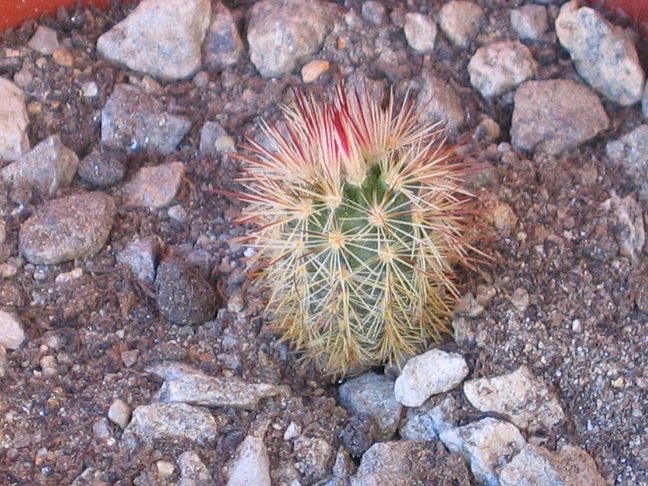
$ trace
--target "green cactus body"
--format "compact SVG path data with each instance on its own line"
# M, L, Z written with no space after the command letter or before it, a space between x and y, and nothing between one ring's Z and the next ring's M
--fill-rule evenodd
M272 327L299 350L318 361L329 374L345 374L420 351L428 342L440 339L457 292L451 278L454 263L466 264L467 243L462 239L465 222L465 204L470 195L461 187L465 166L453 160L451 152L443 147L443 132L434 126L420 127L411 101L406 101L396 114L391 101L385 109L365 92L349 91L340 85L333 103L322 103L297 93L294 106L284 108L288 128L283 132L272 126L263 127L273 146L269 149L252 140L250 147L252 155L243 156L245 175L241 180L246 189L239 197L248 203L241 221L256 224L244 241L258 251L249 263L262 287L269 289L268 316Z

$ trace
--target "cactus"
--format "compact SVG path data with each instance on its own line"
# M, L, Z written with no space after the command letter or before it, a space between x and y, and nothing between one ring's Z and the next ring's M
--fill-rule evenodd
M271 327L292 343L295 349L316 360L329 374L344 375L418 352L431 341L438 341L447 329L446 322L457 293L452 271L454 264L468 265L470 246L464 237L468 211L466 205L473 197L463 186L467 165L454 157L452 149L444 146L444 130L438 125L421 125L412 99L407 96L399 110L395 108L392 95L387 103L372 97L367 89L347 89L340 83L331 102L321 102L312 95L296 92L292 104L282 108L286 121L284 129L264 123L261 128L269 142L249 141L246 155L238 156L243 162L242 191L238 198L247 203L239 223L255 223L243 241L257 250L249 262L255 278L268 293L267 312Z

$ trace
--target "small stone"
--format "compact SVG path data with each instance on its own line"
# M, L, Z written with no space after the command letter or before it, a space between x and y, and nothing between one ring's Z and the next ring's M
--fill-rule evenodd
M135 349L131 350L122 351L120 354L121 359L125 367L130 368L134 366L137 362L139 355L139 349Z
M166 479L173 475L175 471L175 465L167 461L156 461L156 467L158 475L161 479Z
M93 425L93 434L96 439L101 441L109 439L112 435L108 422L105 418L99 418Z
M22 325L16 315L0 309L0 345L7 349L11 350L16 349L22 344L26 337Z
M467 66L471 84L486 98L501 95L513 89L523 82L535 76L536 64L529 49L518 41L501 41L479 48L471 58Z
M153 210L161 208L168 205L172 202L179 190L185 171L185 165L181 162L170 162L151 167L143 167L129 180L124 184L123 189L125 204L136 206L143 206Z
M64 272L59 274L55 277L55 282L61 284L69 283L79 279L83 276L83 268L77 267L68 272Z
M142 0L136 8L121 22L99 37L97 44L98 53L109 60L124 65L133 70L143 72L159 78L172 80L188 78L200 69L202 58L201 47L206 35L210 20L211 4L210 0Z
M320 438L304 437L300 437L294 441L293 452L296 462L295 466L299 472L303 475L304 479L308 484L312 484L325 478L330 472L334 452L333 448L328 442Z
M486 218L493 226L498 231L505 235L510 235L517 223L518 219L513 208L509 204L502 201L494 201L487 214L486 213Z
M552 155L556 155L579 146L610 126L610 121L599 98L590 90L577 82L567 79L552 79L539 81L528 81L522 84L515 93L511 132L512 143L517 149L539 151Z
M206 38L203 44L203 49L206 67L211 71L219 72L228 67L236 64L245 52L245 48L235 22L229 9L221 3L213 3L211 22L207 32Z
M298 437L301 432L301 427L297 424L295 422L291 422L286 429L283 436L284 441L288 441Z
M640 187L640 195L644 200L648 200L648 124L642 124L623 136L616 140L611 141L606 144L606 153L609 158L617 164L623 167L635 180Z
M499 484L497 476L497 471L500 466L522 450L526 442L516 427L512 424L489 417L467 425L445 431L440 434L440 439L451 452L463 455L469 462L471 471L480 484L495 485Z
M155 279L155 270L157 259L159 252L159 242L157 238L148 238L136 239L129 243L127 247L117 255L117 261L122 264L127 265L132 271L136 278L149 283L153 283Z
M362 3L361 11L362 15L365 20L375 25L381 25L385 20L386 14L386 10L385 6L381 3L377 1L373 0L367 0Z
M229 478L225 486L271 486L270 469L270 464L267 450L261 439L253 436L247 436L240 445L234 458L229 465Z
M99 89L97 83L93 81L89 81L87 82L83 82L81 88L82 92L82 96L89 98L96 98L99 93Z
M263 0L254 4L250 10L247 35L251 60L263 78L279 77L292 71L302 60L315 53L322 44L328 28L327 16L321 3L317 0L306 2L299 0Z
M54 51L52 55L52 59L59 65L63 67L74 67L75 60L73 53L69 50L65 48L59 48Z
M178 486L215 486L215 483L211 474L207 466L203 463L198 454L192 451L188 451L181 454L178 458L178 463L180 470L180 478L178 482Z
M167 212L170 219L178 223L186 223L188 215L187 212L182 205L178 204L170 207Z
M402 404L409 407L417 407L423 404L430 396L448 391L458 386L467 375L469 370L465 360L459 353L447 353L437 349L433 349L410 359L406 364L401 374L396 380L394 390L395 398Z
M439 26L452 43L458 46L466 47L475 36L479 30L480 24L484 16L484 11L480 6L473 2L460 0L453 0L444 4L439 12Z
M46 355L41 358L39 363L41 368L42 373L46 376L54 376L58 374L57 367L56 358L51 355Z
M4 378L7 374L9 370L9 366L7 358L6 347L5 349L4 345L0 344L0 378Z
M173 258L165 259L159 266L155 282L159 309L163 316L175 324L188 325L203 323L211 319L214 315L219 304L218 298L213 287L205 278L199 270Z
M619 197L613 189L608 200L604 201L601 207L610 212L615 219L615 235L619 248L619 252L622 256L629 257L633 262L638 263L646 241L646 232L644 224L644 216L642 206L633 195L629 195L623 198Z
M52 195L61 187L70 186L79 165L78 157L74 152L63 145L58 134L47 138L34 147L31 151L27 153L14 162L3 168L1 173L4 181L9 184L29 186L44 194Z
M521 288L516 289L511 297L511 302L514 307L521 313L526 312L530 303L530 298L529 293L525 289Z
M33 75L31 71L27 67L23 66L20 70L15 73L13 77L13 80L16 86L20 88L24 88L28 86L33 80Z
M417 103L421 119L429 123L443 122L450 132L457 133L465 123L465 115L461 100L453 87L445 80L432 72L425 70L421 76L421 90L418 96Z
M405 17L404 31L408 44L415 50L422 53L429 53L433 51L437 33L437 28L435 23L428 17L419 13L407 13Z
M594 89L609 99L623 106L630 106L641 100L645 82L645 75L641 65L635 45L628 35L622 29L611 24L599 13L588 7L579 7L579 2L572 0L562 6L555 23L556 33L561 44L569 53L580 76Z
M0 158L11 161L16 160L29 150L30 147L27 135L27 128L29 121L27 110L25 103L25 96L22 90L13 83L4 78L0 77L0 99L3 101L0 104Z
M56 32L52 29L43 25L39 25L34 34L28 42L29 47L44 55L52 55L59 47L59 43Z
M124 401L120 399L116 399L111 405L108 411L107 415L109 420L117 425L123 429L127 427L130 420L131 414L131 408Z
M394 384L392 380L383 375L368 372L348 380L339 387L340 404L355 415L368 415L374 419L378 428L378 438L385 440L390 439L397 429L402 407L394 395Z
M116 211L114 199L102 193L93 193L79 193L48 201L34 212L21 226L19 234L19 248L21 253L30 263L44 265L55 264L79 258L87 258L99 252L107 241Z
M547 12L547 8L541 5L531 4L525 5L518 8L510 10L510 21L513 28L516 32L520 39L537 40L541 39L549 27Z
M220 123L211 121L206 121L203 126L200 135L199 150L201 155L214 155L224 150L219 148L217 144L219 139L229 136Z
M78 172L80 177L86 181L100 187L108 187L123 180L127 170L126 156L125 151L102 146L93 150L89 155L83 158L79 164Z
M467 381L464 385L464 392L467 398L474 407L483 412L495 412L508 416L514 424L523 429L527 429L531 432L551 430L565 418L564 413L558 401L550 391L545 383L534 377L526 366L522 366L512 373L492 378L482 378Z
M302 79L304 83L311 83L317 80L324 72L328 71L330 65L329 61L317 59L309 62L305 64L302 68L301 73Z

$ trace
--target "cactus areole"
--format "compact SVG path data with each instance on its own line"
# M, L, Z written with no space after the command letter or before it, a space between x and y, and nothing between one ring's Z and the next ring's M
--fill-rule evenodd
M466 167L444 144L444 130L438 125L421 125L413 101L409 98L396 110L392 96L387 103L372 97L366 89L347 89L340 83L331 102L322 102L310 94L296 93L292 105L284 107L285 128L265 124L261 125L269 144L250 140L246 155L241 155L244 173L240 180L245 189L238 195L247 205L239 222L253 223L243 241L257 251L248 263L261 288L268 290L267 317L271 326L306 356L315 359L329 375L344 375L421 351L429 342L438 340L446 330L451 306L457 295L451 272L455 264L467 265L469 246L464 236L471 194L463 188Z

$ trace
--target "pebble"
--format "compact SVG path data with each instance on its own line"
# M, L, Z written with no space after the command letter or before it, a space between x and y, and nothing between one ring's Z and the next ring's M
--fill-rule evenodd
M26 337L23 327L17 316L14 314L0 309L0 346L6 349L13 350L18 348L22 344Z
M316 437L309 437L301 436L294 441L293 446L293 453L295 460L295 466L302 475L304 480L307 484L313 484L326 478L331 469L331 465L334 455L334 449L326 440Z
M178 204L172 206L167 210L167 214L172 221L179 223L185 223L188 217L188 213L182 205Z
M12 82L0 77L0 97L3 101L0 105L0 158L11 161L16 160L29 150L30 146L27 134L27 128L29 121L25 100L24 92Z
M75 59L73 53L69 49L63 48L58 48L52 53L52 58L57 65L64 67L70 67L68 68L74 67Z
M400 376L395 380L394 394L397 401L408 407L417 407L423 404L430 396L445 392L455 388L462 382L469 372L466 360L458 353L448 353L437 349L433 349L412 358L405 365Z
M206 35L210 20L211 6L210 0L142 0L136 8L121 22L99 37L97 44L98 53L112 62L124 65L133 70L145 73L163 79L172 80L188 78L200 69L202 60L201 46Z
M180 188L185 171L185 165L181 162L170 162L161 164L157 166L145 167L138 170L131 179L126 182L123 186L123 197L126 205L139 206L146 207L152 210L159 209L170 204L174 199Z
M328 29L327 18L323 5L317 0L306 2L299 0L263 0L254 4L250 10L247 31L250 58L262 77L269 78L279 77L292 71L297 67L300 62L317 51L322 44Z
M186 117L176 116L167 113L162 104L155 96L147 94L138 88L130 85L122 84L117 84L102 110L101 119L101 142L107 146L135 151L145 150L165 155L174 151L181 140L190 129L191 123Z
M526 366L522 366L512 373L490 378L481 378L467 381L464 385L464 393L469 402L476 408L483 412L495 412L507 416L517 427L534 432L540 431L544 432L552 430L555 426L564 420L565 416L559 402L544 382L534 377Z
M33 79L33 75L27 66L23 65L21 69L14 74L13 78L14 84L20 88L24 88L28 86L32 83Z
M145 238L137 238L128 244L125 249L118 253L117 258L118 262L129 267L137 279L150 283L154 283L155 278L156 264L160 248L159 240L155 237L149 237Z
M57 33L52 29L43 25L39 25L31 38L27 44L30 48L44 55L52 55L60 46L57 36Z
M479 483L489 485L499 485L497 474L499 468L522 450L526 443L519 431L515 426L507 422L488 417L461 427L455 428L440 433L440 439L451 452L463 455L469 463L471 471Z
M270 463L266 447L261 439L253 436L247 436L240 445L234 458L229 465L229 477L226 486L271 486L270 469Z
M568 79L553 79L538 81L526 81L515 92L511 131L512 144L517 148L523 150L534 150L554 155L576 148L609 127L610 121L598 96L582 84Z
M199 151L201 155L214 155L225 150L230 150L230 148L225 148L222 143L224 138L229 138L229 135L219 122L211 121L206 121L201 130L199 146Z
M116 205L113 198L100 192L79 193L48 201L38 208L22 225L19 232L19 251L30 263L42 265L56 264L75 259L89 257L99 252L107 241L116 211Z
M158 473L158 477L162 479L169 478L175 472L175 468L174 464L170 463L169 461L165 461L161 460L156 462L156 468Z
M648 125L642 124L616 140L610 141L606 144L606 155L618 165L622 166L630 176L632 176L640 187L640 194L644 200L648 199Z
M450 40L454 45L466 47L476 35L480 27L484 14L483 8L473 2L460 0L453 0L444 4L439 12L439 26L443 32Z
M385 22L386 14L386 10L385 6L381 3L377 1L373 0L367 0L362 3L361 12L363 18L368 22L375 25L380 25Z
M429 53L433 51L437 34L437 29L436 25L429 17L419 13L406 13L405 17L404 32L408 45L420 53Z
M462 105L461 100L453 87L445 80L432 71L424 70L421 76L421 89L418 95L417 102L417 106L422 120L429 123L443 122L448 130L453 133L458 133L465 123L465 112Z
M518 41L499 41L479 48L471 58L467 66L471 84L486 98L501 95L513 89L523 82L534 77L536 69L536 63L529 49Z
M180 471L180 477L177 486L215 486L215 483L211 473L198 454L192 451L185 451L178 458L178 464Z
M315 59L307 63L302 67L301 72L302 79L304 83L311 83L317 80L324 72L328 71L330 65L329 61L319 59Z
M127 163L125 151L102 146L100 148L96 148L79 162L78 175L84 180L99 187L109 187L123 180L127 169Z
M609 99L623 106L630 106L640 101L643 93L645 78L634 43L623 30L611 24L599 13L588 7L579 7L577 1L573 0L561 7L560 12L555 23L556 33L561 44L569 53L580 76L594 89Z
M203 323L211 319L214 315L219 305L219 300L214 288L197 268L190 266L179 260L172 258L168 258L159 265L155 282L159 310L164 317L175 324L188 325Z
M254 410L258 408L261 399L278 395L285 392L285 388L263 383L258 384L248 383L236 378L223 378L209 376L199 373L189 374L173 379L165 381L160 390L160 402L177 402L210 407L231 407L243 410Z
M610 212L615 220L615 235L619 248L619 255L628 257L635 263L639 263L639 257L642 253L646 240L646 235L642 205L638 203L634 195L632 194L622 198L618 196L614 190L611 190L611 197L601 204L601 208Z
M131 414L131 408L127 403L120 399L116 399L110 406L107 415L109 420L117 425L123 429L127 427L130 420Z
M59 274L55 277L55 283L62 284L68 283L80 279L83 275L83 268L77 267L68 272L64 272Z
M82 96L89 98L96 98L99 93L99 89L97 83L93 81L82 82L81 88Z
M457 407L455 400L449 395L443 395L434 403L425 403L422 407L409 408L405 417L400 426L399 431L400 436L407 440L413 440L432 441L438 438L439 433L452 427L451 411Z
M582 449L565 444L558 452L554 453L533 444L527 444L509 463L504 465L499 476L499 486L535 485L572 485L605 486L608 482L598 473L596 465L592 458Z
M6 347L5 349L4 345L0 344L0 378L4 378L7 374L9 370L9 366L7 358Z
M138 448L142 444L148 444L155 440L172 444L182 440L190 441L202 446L213 447L220 431L215 419L208 410L200 407L195 407L182 403L154 403L154 404L138 406L133 412L131 420L122 437L122 441L128 449Z
M63 145L58 135L54 135L45 139L16 161L3 168L1 174L3 179L6 183L31 187L44 194L53 195L59 188L69 186L76 174L79 163L78 157L74 152Z
M512 28L516 31L520 39L533 40L540 40L549 28L547 9L545 6L534 4L528 4L515 9L510 10L509 16Z
M215 72L219 72L226 68L235 65L244 54L245 48L235 22L229 9L221 3L213 3L211 20L203 46L205 66L208 70Z
M368 372L348 380L338 388L341 405L354 415L367 415L374 419L378 428L378 438L384 440L390 439L397 429L401 414L402 406L396 399L394 395L394 382L385 375L379 375L372 372Z

